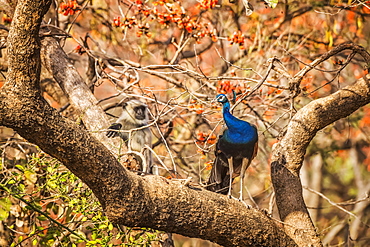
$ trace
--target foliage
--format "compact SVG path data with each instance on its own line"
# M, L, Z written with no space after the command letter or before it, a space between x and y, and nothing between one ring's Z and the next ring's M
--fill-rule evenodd
M55 159L53 159L41 152L30 155L28 162L19 161L17 165L11 166L6 160L0 183L2 198L0 202L1 208L0 214L5 227L10 230L7 239L10 246L36 245L41 246L81 246L82 243L86 246L151 246L152 242L158 242L158 232L139 228L129 228L122 226L114 226L103 213L100 205L88 187L84 185L81 181Z

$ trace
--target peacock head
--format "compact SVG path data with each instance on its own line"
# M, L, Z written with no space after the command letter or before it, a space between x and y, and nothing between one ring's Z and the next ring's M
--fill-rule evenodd
M216 101L221 103L223 104L228 102L228 99L226 95L224 94L218 94L216 97Z

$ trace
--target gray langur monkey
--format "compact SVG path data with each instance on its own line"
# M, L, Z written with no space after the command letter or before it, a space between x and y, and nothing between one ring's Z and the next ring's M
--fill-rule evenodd
M149 127L141 128L145 126L148 125L149 119L148 113L148 109L147 105L139 100L132 99L127 102L123 104L122 109L123 107L122 113L119 117L117 121L110 126L108 131L106 135L110 138L113 137L120 136L127 145L131 144L130 145L131 150L134 151L143 153L146 163L146 167L144 167L144 162L140 162L141 160L139 157L139 163L141 164L142 172L149 173L153 173L153 168L152 155L151 150L148 150L148 148L144 148L147 144L151 149L152 143L152 135L151 131ZM130 136L130 131L124 132L119 132L114 130L127 130L136 129L138 127L143 129L132 131Z

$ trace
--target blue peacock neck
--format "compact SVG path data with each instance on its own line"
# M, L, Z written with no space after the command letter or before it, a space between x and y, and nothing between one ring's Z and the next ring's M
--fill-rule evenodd
M240 143L245 143L251 141L255 136L255 129L252 125L247 122L237 118L230 113L230 103L226 101L223 105L223 114L224 120L228 128L228 130L224 133L229 140L233 142Z

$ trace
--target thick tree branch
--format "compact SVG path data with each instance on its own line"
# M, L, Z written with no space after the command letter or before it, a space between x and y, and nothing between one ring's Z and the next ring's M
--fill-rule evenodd
M298 111L288 126L287 134L274 146L271 167L271 174L272 180L276 193L276 200L281 219L286 223L285 227L288 234L301 246L307 246L308 242L314 246L322 246L320 239L316 235L315 229L310 218L303 199L301 181L299 177L299 173L307 147L317 132L332 123L351 114L358 109L370 102L370 75L368 74L352 85L346 87L327 97L318 99L310 103Z
M44 37L42 40L42 50L41 54L42 62L46 69L50 72L69 98L70 103L74 106L74 108L80 110L82 120L87 129L93 131L97 131L91 133L99 140L114 154L118 155L123 151L116 148L121 146L118 139L110 139L106 137L105 132L101 132L99 131L108 127L109 123L108 119L102 108L98 105L97 100L74 66L69 62L68 57L59 45L59 44L53 37Z

